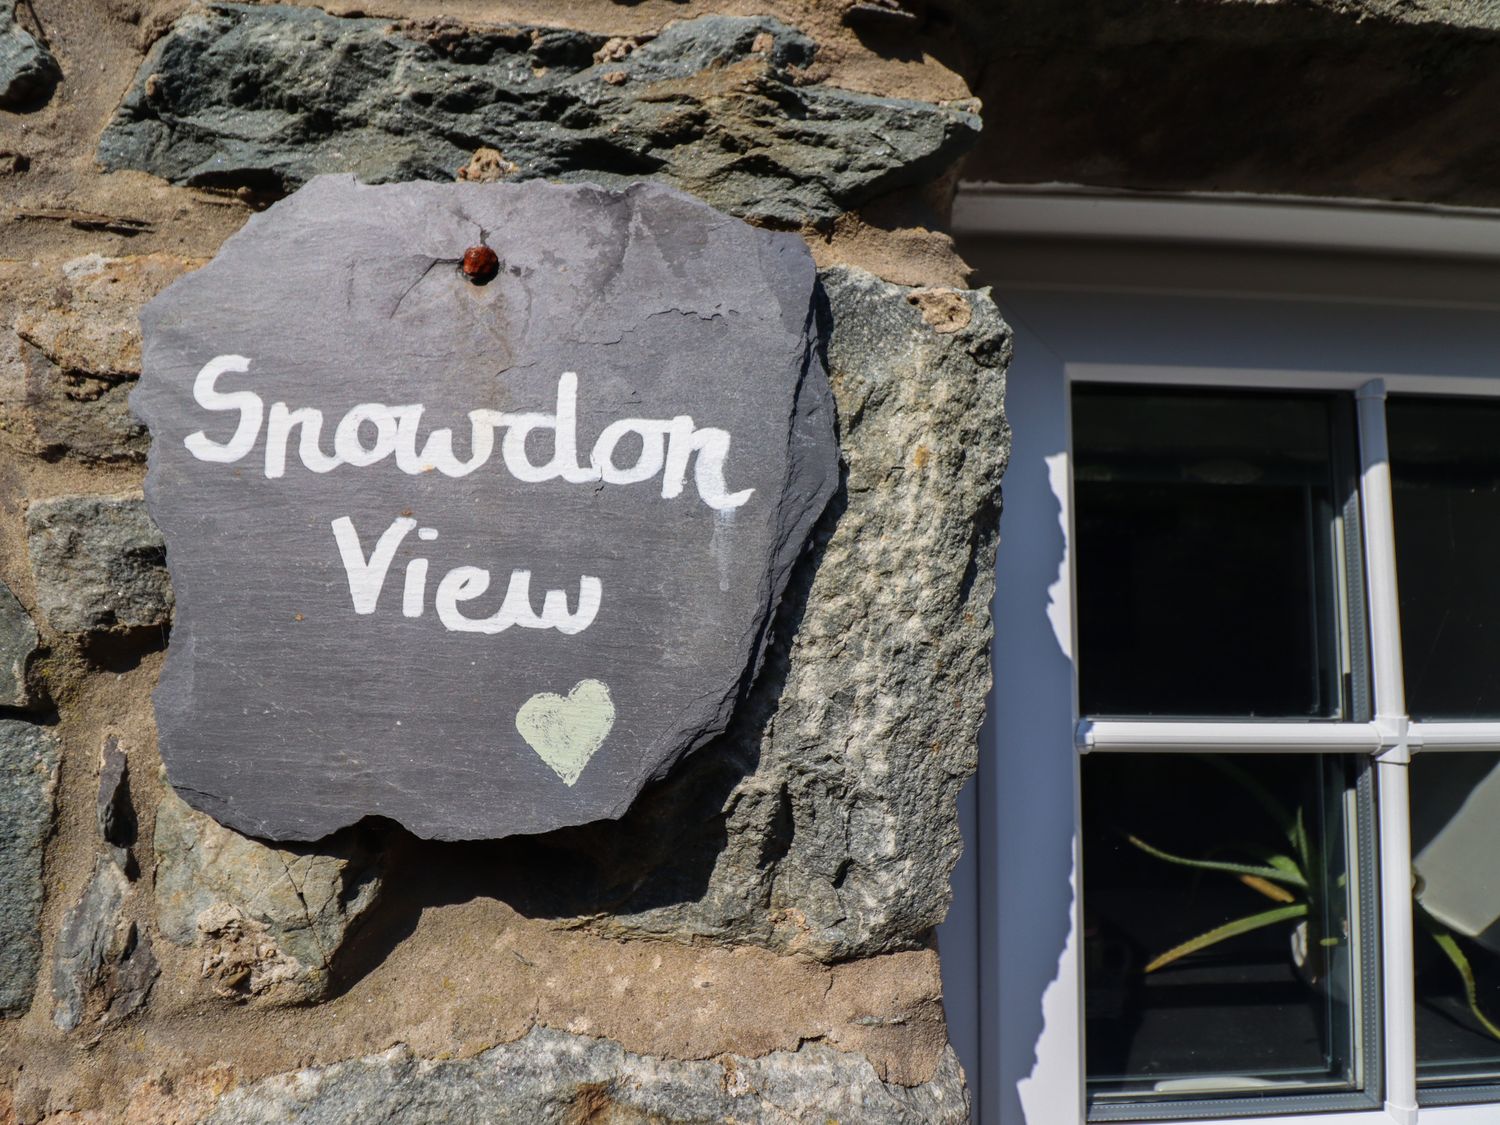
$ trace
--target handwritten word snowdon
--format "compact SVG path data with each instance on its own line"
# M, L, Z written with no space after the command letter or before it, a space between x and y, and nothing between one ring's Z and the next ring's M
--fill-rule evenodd
M566 371L559 377L555 413L513 413L484 409L469 410L470 441L468 458L455 455L451 428L431 429L418 450L418 432L424 406L359 403L346 412L334 428L332 455L322 449L323 411L274 402L267 413L261 397L251 390L219 391L216 384L225 373L248 373L252 360L238 355L220 355L205 364L194 379L193 395L198 405L209 411L238 411L238 424L229 441L215 441L200 430L186 437L186 448L201 461L233 463L247 456L256 446L265 420L264 474L268 478L284 477L293 430L299 430L296 451L304 469L324 474L344 465L367 468L393 456L398 469L412 475L436 470L447 477L464 477L485 465L493 454L496 430L504 430L500 455L508 472L523 483L560 479L572 483L638 484L661 476L661 496L669 500L682 494L690 461L699 498L714 510L730 510L746 504L754 489L728 492L723 473L731 436L722 429L698 427L687 414L664 420L629 418L613 421L600 432L586 466L579 464L576 446L577 374ZM543 465L532 464L525 447L529 433L550 430L554 436L553 457ZM621 443L629 434L640 438L640 451L632 464L621 465L615 460ZM373 428L373 439L366 443L367 428Z
M468 456L456 454L451 427L433 428L418 440L424 406L363 403L348 409L333 428L331 454L323 445L324 414L318 409L273 402L268 411L260 395L248 389L219 390L222 376L249 373L252 361L241 355L219 355L203 365L193 381L193 400L207 412L237 412L234 434L222 442L199 430L185 437L186 448L201 462L235 463L250 455L264 435L264 476L270 480L285 477L290 447L305 470L322 475L342 466L369 467L391 458L398 470L411 475L434 472L453 478L468 476L491 460L499 432L500 460L517 481L635 485L660 478L660 495L667 500L683 495L690 467L698 497L714 511L730 512L746 503L755 490L728 491L724 470L732 436L724 430L697 426L687 414L667 419L624 418L603 427L584 465L577 451L577 373L564 371L558 379L554 413L469 410ZM565 590L545 590L540 613L532 606L529 570L513 570L498 609L483 616L468 616L459 605L483 597L491 586L491 572L465 565L449 571L438 583L431 602L437 618L450 631L494 634L512 627L552 629L569 636L589 628L600 609L604 594L598 577L581 575L575 610L569 612ZM404 517L392 521L366 554L352 520L345 515L330 522L356 614L374 614L397 551L414 528L420 540L436 540L438 532ZM428 559L413 558L406 565L401 611L406 618L422 617L426 607ZM552 457L541 465L533 462L526 446L531 433L551 432ZM621 443L633 436L640 444L632 460L620 457Z

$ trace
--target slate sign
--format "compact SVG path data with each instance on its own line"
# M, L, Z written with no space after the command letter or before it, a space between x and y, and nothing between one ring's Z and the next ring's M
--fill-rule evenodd
M644 784L722 730L757 668L776 603L838 476L832 398L814 339L814 266L800 237L755 229L671 188L643 184L621 192L546 183L364 186L348 176L321 177L248 223L206 267L178 281L143 311L144 371L131 403L152 434L146 501L165 535L178 608L165 668L154 701L168 778L190 803L239 831L274 839L315 839L369 815L388 816L428 839L496 838L620 816ZM495 254L487 284L465 274L465 251L487 245Z

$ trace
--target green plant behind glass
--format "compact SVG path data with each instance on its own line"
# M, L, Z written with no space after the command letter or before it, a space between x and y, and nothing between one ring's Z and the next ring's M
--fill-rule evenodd
M1237 765L1216 757L1199 757L1249 794L1277 825L1281 838L1275 847L1246 846L1254 862L1243 863L1190 858L1169 854L1130 834L1126 838L1134 847L1157 859L1180 866L1229 875L1279 905L1238 918L1189 939L1156 956L1143 969L1148 974L1192 954L1237 936L1290 921L1303 920L1307 925L1307 960L1315 980L1322 975L1322 959L1342 938L1321 933L1329 889L1321 841L1315 846L1308 831L1303 807L1289 810L1262 784ZM1456 936L1412 898L1415 918L1460 975L1470 1013L1490 1036L1500 1041L1500 1028L1481 1011L1474 971ZM1347 882L1345 875L1334 880L1334 889L1342 894Z

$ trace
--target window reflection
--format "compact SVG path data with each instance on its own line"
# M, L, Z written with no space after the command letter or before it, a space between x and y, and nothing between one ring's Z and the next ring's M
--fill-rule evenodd
M1096 755L1083 760L1086 1047L1090 1093L1095 1103L1125 1099L1358 1090L1363 1077L1361 982L1366 943L1358 909L1361 887L1353 761L1340 757L1277 755Z
M1407 710L1413 717L1457 719L1500 716L1500 531L1500 402L1463 398L1425 398L1392 396L1387 407Z
M1414 758L1410 769L1415 918L1418 1077L1425 1083L1493 1083L1500 1080L1500 882L1495 865L1500 855L1500 752L1423 753Z
M1339 643L1337 521L1354 480L1338 463L1352 454L1352 420L1344 401L1321 396L1161 390L1081 386L1073 392L1074 480L1081 711L1086 715L1335 718L1346 712Z

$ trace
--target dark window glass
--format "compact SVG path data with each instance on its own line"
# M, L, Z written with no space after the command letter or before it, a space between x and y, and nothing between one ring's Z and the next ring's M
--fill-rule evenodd
M1410 768L1415 915L1416 1031L1419 1079L1425 1084L1493 1084L1500 1081L1500 880L1495 871L1500 851L1500 752L1425 753L1415 757ZM1470 995L1466 977L1472 979L1474 992Z
M1409 713L1416 718L1500 717L1500 403L1474 399L1391 397L1387 406L1406 695Z
M1324 396L1189 392L1084 386L1073 397L1074 479L1080 702L1084 715L1338 718L1345 713L1339 618L1340 566L1335 527L1353 486L1347 461L1354 429L1347 402Z
M1363 1005L1363 984L1373 969L1373 934L1360 907L1368 892L1369 798L1359 794L1355 759L1317 755L1177 755L1091 754L1082 761L1086 1050L1089 1090L1093 1108L1137 1100L1355 1092L1371 1075L1374 1013Z

